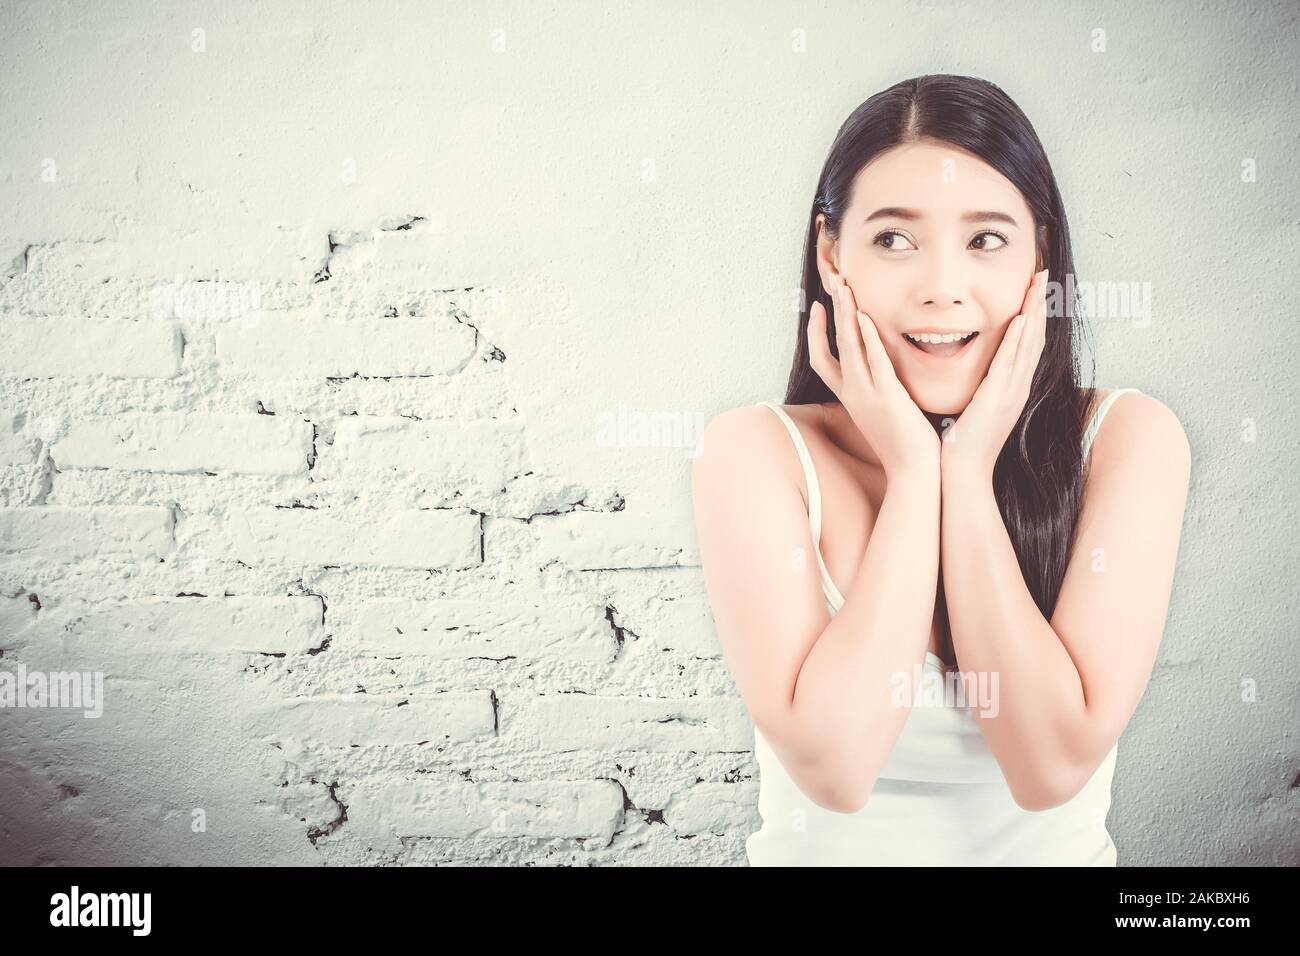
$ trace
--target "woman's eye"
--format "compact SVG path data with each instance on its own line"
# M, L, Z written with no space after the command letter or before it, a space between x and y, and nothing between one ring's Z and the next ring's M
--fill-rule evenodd
M888 251L902 251L897 246L885 244L886 241L893 237L901 239L907 239L901 233L894 231L887 231L879 234L874 240L874 244L880 245Z
M1007 245L1008 241L1006 236L996 231L988 230L978 234L971 242L978 251L997 251ZM905 251L908 247L897 244L893 240L897 239L907 242L911 248L915 249L905 235L896 231L890 230L881 233L874 238L873 243L880 246L888 251Z
M990 249L985 239L985 244L978 247L981 251L995 251L1001 248L1007 244L1007 238L1000 233L993 231L986 231L977 235L972 241L972 243L979 241L981 237L990 236L995 238L996 242Z

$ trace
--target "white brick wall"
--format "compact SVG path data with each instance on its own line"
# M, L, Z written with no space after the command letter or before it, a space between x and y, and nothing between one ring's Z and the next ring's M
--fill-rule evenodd
M304 272L275 283L150 279L118 243L34 246L0 291L0 322L10 333L0 372L3 505L0 509L0 671L102 673L103 717L91 719L64 708L1 709L6 818L32 823L0 829L4 862L384 862L743 862L743 839L754 826L752 728L719 653L694 555L694 530L679 509L632 512L613 487L539 465L537 426L517 409L521 386L487 328L504 329L497 296L440 291L418 268L429 238L417 228L349 235L348 256L320 282ZM207 830L191 832L193 811L202 810ZM62 742L53 759L46 741L57 731Z
M0 353L0 372L9 377L32 378L88 377L101 376L116 378L167 378L177 374L180 366L180 332L174 325L145 319L109 320L77 316L35 318L16 315L6 319L6 349Z
M50 448L50 461L59 470L103 468L130 471L224 473L290 475L306 472L313 431L307 422L262 415L216 415L198 412L142 415L129 413L102 417L88 417L74 422L65 436Z

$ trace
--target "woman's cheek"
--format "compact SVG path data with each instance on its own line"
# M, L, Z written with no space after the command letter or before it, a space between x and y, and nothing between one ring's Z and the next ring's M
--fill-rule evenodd
M882 313L878 307L874 307L869 304L860 307L873 323L880 339L892 361L897 354L896 345L899 335L899 322L894 313Z
M996 297L998 304L997 310L993 313L1001 322L1008 323L1020 313L1033 278L1033 274L1021 275L1018 271L1016 276L1003 286Z
M901 313L899 296L893 295L887 285L877 277L867 275L849 279L858 309L866 313L875 323L881 333L882 339L886 337L886 329L895 327Z

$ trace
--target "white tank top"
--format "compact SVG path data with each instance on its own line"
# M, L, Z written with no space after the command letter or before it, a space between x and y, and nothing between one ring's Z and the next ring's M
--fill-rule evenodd
M754 753L760 772L758 810L763 823L745 841L749 864L756 866L1115 866L1118 853L1106 827L1117 748L1113 747L1088 782L1069 802L1045 811L1027 811L1015 803L1001 769L977 725L973 711L959 695L955 705L916 702L864 808L852 814L821 808L800 790L756 726ZM806 477L810 527L823 590L832 618L845 601L829 574L820 551L821 491L811 457L797 425L780 405L762 401L783 420L793 440ZM1085 461L1102 418L1118 396L1135 388L1114 389L1097 408L1085 431L1082 448ZM941 658L927 650L924 679L942 682L946 667Z

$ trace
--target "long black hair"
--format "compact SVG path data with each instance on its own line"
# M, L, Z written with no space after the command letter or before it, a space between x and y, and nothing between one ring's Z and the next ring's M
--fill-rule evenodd
M817 266L817 214L822 214L829 237L837 239L856 173L881 153L898 145L922 139L949 143L979 157L1016 185L1034 216L1038 269L1047 268L1053 284L1075 274L1067 220L1056 181L1042 145L1025 114L997 85L976 77L936 74L907 79L866 99L841 125L822 169L809 218L804 253L794 359L785 397L786 405L834 403L839 400L810 365L806 334L811 304L820 300L829 316L835 313L830 293L823 288ZM1049 620L1057 602L1074 541L1084 488L1082 443L1091 390L1082 388L1076 342L1084 328L1076 301L1061 295L1059 310L1050 311L1045 344L1024 410L997 459L993 476L994 493L1028 588L1041 612ZM951 652L951 637L940 575L938 601L943 643ZM834 323L826 323L831 351L838 359ZM927 413L927 418L941 431L941 417Z

